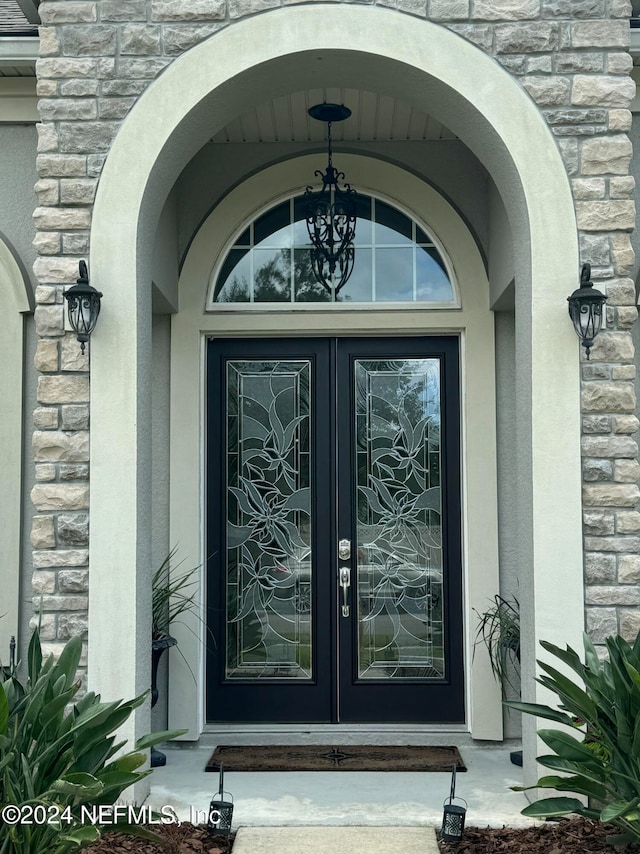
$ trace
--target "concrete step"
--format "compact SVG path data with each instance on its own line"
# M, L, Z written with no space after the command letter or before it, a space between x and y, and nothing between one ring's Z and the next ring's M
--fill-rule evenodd
M240 827L233 848L233 854L400 854L439 854L434 827L355 827L299 826L295 827Z

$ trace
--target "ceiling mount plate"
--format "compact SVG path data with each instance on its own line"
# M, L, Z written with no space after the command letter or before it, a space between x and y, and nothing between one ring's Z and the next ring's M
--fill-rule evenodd
M313 119L327 123L333 123L343 121L351 116L351 110L343 105L328 103L320 103L309 108L308 113Z

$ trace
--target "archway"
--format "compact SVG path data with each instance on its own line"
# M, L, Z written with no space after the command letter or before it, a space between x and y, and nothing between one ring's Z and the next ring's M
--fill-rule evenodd
M509 215L515 247L518 360L519 481L520 563L530 609L523 625L525 657L523 679L533 693L535 645L540 638L577 643L582 627L582 563L579 440L579 394L575 341L561 307L563 296L573 288L578 259L574 211L566 170L544 119L523 89L494 60L446 29L393 11L374 7L331 6L330 17L321 4L276 10L231 26L182 56L148 89L128 115L106 161L93 213L91 265L93 283L106 294L101 330L92 344L92 482L89 677L107 697L140 692L148 683L150 449L148 445L151 293L150 260L158 211L182 167L212 134L246 106L275 91L287 91L292 79L301 87L322 75L327 86L344 79L385 92L402 91L415 104L438 117L470 147L493 176ZM116 612L122 629L107 650L103 642ZM563 567L563 601L556 594L556 567ZM549 382L547 353L554 352L553 383ZM135 311L131 311L132 278L136 292ZM531 737L525 750L535 750Z
M18 610L20 554L23 435L24 315L32 311L30 286L11 247L0 233L0 299L2 303L4 320L3 333L0 339L0 398L3 402L3 416L0 422L0 528L3 532L0 542L0 586L3 591L3 609L6 613L0 625L0 649L8 651L9 637L18 635Z

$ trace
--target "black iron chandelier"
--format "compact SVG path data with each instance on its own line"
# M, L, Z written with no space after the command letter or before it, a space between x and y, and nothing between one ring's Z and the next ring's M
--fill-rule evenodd
M315 278L330 293L337 294L348 280L353 270L355 258L354 242L356 221L356 191L345 181L345 173L338 171L332 164L332 123L346 120L352 112L343 105L324 103L312 107L307 111L311 117L328 124L328 163L325 172L316 169L315 176L322 179L322 188L314 192L311 186L307 187L304 195L307 230L312 244L310 252L311 264Z

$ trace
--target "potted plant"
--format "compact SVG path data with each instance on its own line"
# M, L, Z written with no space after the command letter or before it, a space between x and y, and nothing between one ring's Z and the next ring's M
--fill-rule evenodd
M513 604L497 593L493 598L493 603L484 613L476 612L480 617L474 644L474 652L477 645L482 642L488 651L492 673L501 686L504 695L506 685L513 685L509 671L519 672L520 658L520 617L518 600L514 598Z
M478 644L482 643L487 648L492 673L501 686L502 696L506 700L506 690L508 685L520 696L519 683L520 661L520 618L519 603L515 596L512 602L497 594L493 598L491 606L481 614L476 610L479 620L474 643L474 653ZM522 765L522 751L512 751L511 760L513 764ZM518 684L514 684L514 677L516 677Z
M194 576L199 569L199 565L179 575L175 576L173 562L177 550L173 548L153 575L152 583L152 671L151 708L156 705L158 698L157 680L159 664L164 651L177 644L176 638L171 635L171 627L184 613L192 612L200 607L196 599L197 580ZM151 756L151 767L157 767L166 765L166 756L160 751L152 749Z

